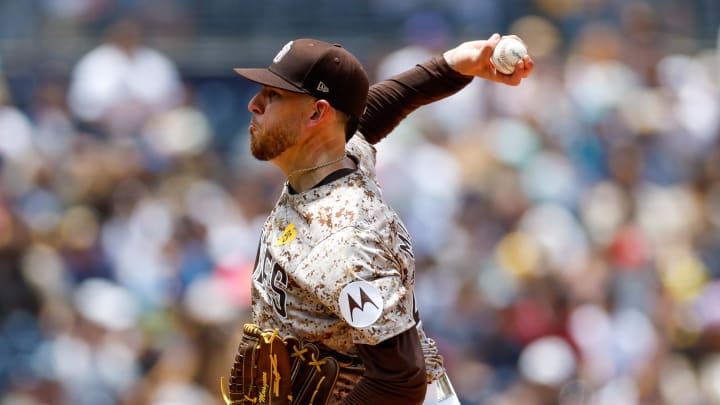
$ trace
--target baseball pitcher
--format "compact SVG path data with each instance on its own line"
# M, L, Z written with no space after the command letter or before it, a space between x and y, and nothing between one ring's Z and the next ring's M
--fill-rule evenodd
M375 174L375 147L404 117L416 108L456 93L477 77L517 86L532 71L534 64L528 55L519 61L512 75L497 74L489 58L501 36L495 34L487 40L467 42L405 72L370 87L367 75L359 61L343 47L312 39L298 39L285 44L267 68L235 68L240 75L263 86L247 105L252 115L249 129L251 152L258 159L272 162L288 176L283 189L263 228L252 281L252 324L246 324L228 383L221 386L227 404L459 404L433 341L424 334L414 299L415 269L411 238L395 211L385 202Z

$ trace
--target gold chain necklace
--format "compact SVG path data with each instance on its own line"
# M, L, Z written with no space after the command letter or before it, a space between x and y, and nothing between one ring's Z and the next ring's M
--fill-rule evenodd
M300 174L304 174L310 172L329 166L337 163L343 160L347 156L344 154L338 158L331 161L320 164L312 167L300 169L294 171L290 173L287 177L288 180L294 176L296 176Z

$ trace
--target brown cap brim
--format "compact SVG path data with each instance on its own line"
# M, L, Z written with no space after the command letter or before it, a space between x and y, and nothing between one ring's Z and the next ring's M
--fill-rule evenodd
M305 90L294 85L266 68L235 68L234 71L241 76L249 80L262 85L278 88L292 92L307 93Z

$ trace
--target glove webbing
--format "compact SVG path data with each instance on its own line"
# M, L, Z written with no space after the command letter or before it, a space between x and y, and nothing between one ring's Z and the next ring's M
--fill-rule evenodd
M228 396L230 395L227 390L223 375L220 378L221 389L221 393L224 401L226 405L245 404L246 402L255 403L257 402L257 398L252 398L245 395L243 399L239 400L233 400Z

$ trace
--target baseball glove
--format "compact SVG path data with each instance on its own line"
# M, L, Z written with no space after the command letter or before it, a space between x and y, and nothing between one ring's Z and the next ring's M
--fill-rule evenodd
M278 335L278 331L263 331L255 324L244 324L243 334L231 372L228 387L221 377L221 389L224 401L229 405L264 404L287 405L327 405L338 377L339 367L337 361L329 356L321 357L317 346L311 343L303 343L293 336L282 338Z

